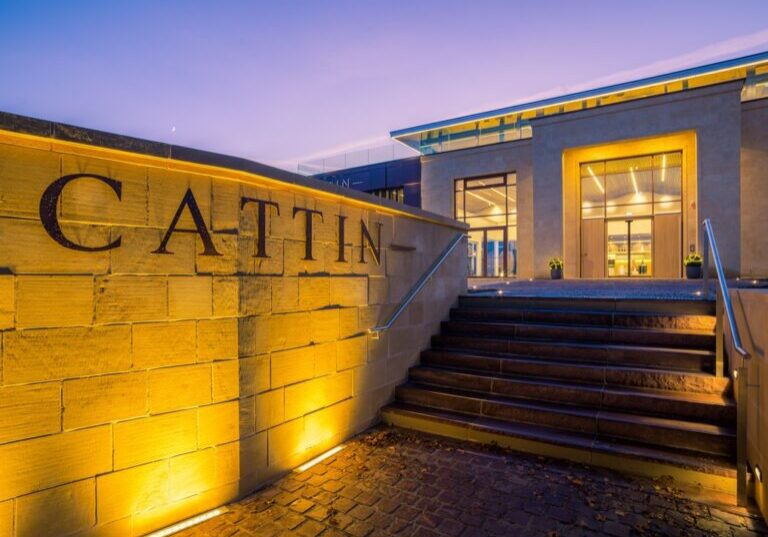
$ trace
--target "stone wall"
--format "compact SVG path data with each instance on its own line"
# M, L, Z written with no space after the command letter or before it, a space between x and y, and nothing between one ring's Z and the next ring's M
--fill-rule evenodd
M20 537L46 535L140 535L228 502L335 445L376 421L379 409L390 398L466 283L466 248L459 247L390 332L377 340L369 335L460 229L453 221L358 194L342 198L335 187L301 178L286 180L226 168L0 131L0 328L2 367L0 390L0 535ZM263 249L260 253L258 202L243 199L263 199L266 203ZM312 216L311 253L307 248L307 211L321 211ZM50 185L65 176L73 176L56 197ZM41 198L48 200L49 218L45 228Z
M763 278L768 277L768 215L765 205L768 195L768 99L763 99L742 104L741 188L741 216L742 220L741 233L741 273L746 278Z
M764 290L735 289L730 291L734 306L734 313L743 345L751 357L745 363L733 349L729 330L726 330L726 345L728 356L732 358L729 369L734 369L744 364L748 370L747 393L747 455L750 468L759 467L762 474L762 480L755 480L754 487L755 497L764 517L768 520L768 487L766 483L768 466L768 411L761 410L768 407L768 337L768 292Z

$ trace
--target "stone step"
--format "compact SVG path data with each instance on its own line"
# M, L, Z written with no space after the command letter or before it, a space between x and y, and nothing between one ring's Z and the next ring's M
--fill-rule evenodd
M690 314L663 312L635 312L565 309L538 309L465 306L458 308L453 308L450 315L452 320L512 322L525 322L541 324L550 323L564 325L594 325L621 328L655 328L699 331L713 333L716 319L712 314Z
M584 363L633 366L688 371L710 372L714 370L714 352L706 350L628 345L544 341L463 335L441 335L432 336L432 347L439 349L451 349L467 351L481 351L487 353L506 354L532 356L540 358L549 357L559 360L569 360Z
M490 375L501 375L543 378L601 385L690 392L728 396L731 392L731 380L727 377L716 377L712 374L610 365L581 364L570 361L558 361L552 359L510 355L499 356L449 350L431 349L421 353L421 363L428 366L453 369Z
M715 341L714 333L686 330L655 328L623 328L569 324L543 324L522 322L472 321L453 320L442 322L442 334L472 335L515 338L545 341L559 341L566 340L584 342L612 343L626 345L636 345L713 349Z
M715 315L715 303L711 300L704 300L694 296L690 300L680 299L611 298L568 297L570 298L536 297L486 296L461 295L459 299L459 306L463 308L483 308L564 310L637 313L654 313L696 315Z
M417 384L451 388L513 398L556 403L631 413L689 420L722 425L727 425L735 421L735 406L732 400L720 395L590 384L584 384L568 381L531 377L513 377L422 366L416 366L410 370L410 381Z
M677 483L698 486L731 494L735 494L735 466L730 458L687 453L668 449L656 448L625 442L607 442L595 439L594 435L551 429L535 425L510 423L505 421L427 408L395 403L382 409L382 419L389 424L454 438L495 445L537 455L557 458L614 469L623 472L651 477L672 476Z
M735 452L735 434L730 428L704 423L638 415L606 410L581 408L560 404L537 402L452 389L409 383L396 388L396 400L403 404L489 418L519 424L527 424L592 435L605 442L628 441L717 456L728 456Z

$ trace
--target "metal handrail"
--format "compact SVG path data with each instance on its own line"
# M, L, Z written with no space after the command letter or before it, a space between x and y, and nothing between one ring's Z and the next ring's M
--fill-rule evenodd
M722 297L725 313L729 323L733 342L734 349L744 358L750 358L749 354L742 345L738 327L735 320L732 303L728 289L723 268L710 219L706 218L703 223L705 231L705 245L703 254L704 296L706 297L709 290L709 249L711 249L720 293Z
M710 219L706 218L702 224L705 230L703 255L704 297L708 297L709 287L709 252L711 248L718 284L716 296L716 375L723 376L724 339L723 334L723 310L728 321L734 349L745 359L750 358L750 354L743 347L738 327L736 323L731 299ZM733 379L736 383L735 389L737 417L736 430L737 452L736 456L737 484L737 505L742 506L748 505L747 444L747 404L748 368L742 363L740 367L733 369Z
M416 283L409 291L399 305L384 324L367 329L374 339L378 339L381 332L388 330L415 298L429 280L445 261L451 253L466 235L464 232L457 234L443 251Z

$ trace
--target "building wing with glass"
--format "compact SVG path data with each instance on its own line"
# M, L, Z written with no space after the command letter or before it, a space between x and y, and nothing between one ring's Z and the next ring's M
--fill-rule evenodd
M547 277L550 257L563 258L566 278L682 278L684 257L702 250L700 223L706 216L712 220L729 274L753 277L768 276L768 258L757 253L768 251L768 216L764 216L763 204L768 196L768 52L644 79L394 131L391 137L421 152L420 200L422 208L453 217L470 224L468 263L472 277Z

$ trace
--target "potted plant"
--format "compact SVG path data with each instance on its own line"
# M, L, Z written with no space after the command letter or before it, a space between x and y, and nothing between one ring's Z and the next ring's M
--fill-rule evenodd
M685 271L687 279L698 279L702 278L702 263L703 263L701 255L697 253L690 253L684 260Z
M556 279L562 279L563 275L563 260L559 258L554 257L549 260L549 264L551 275L551 279L555 280Z

